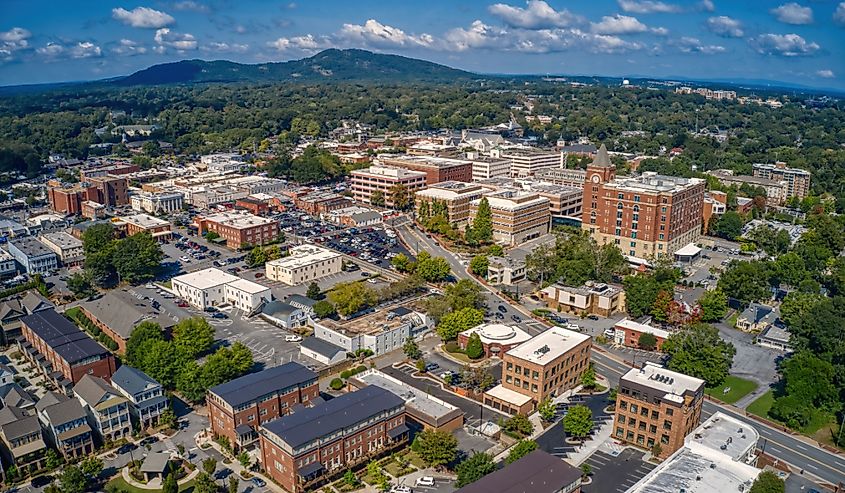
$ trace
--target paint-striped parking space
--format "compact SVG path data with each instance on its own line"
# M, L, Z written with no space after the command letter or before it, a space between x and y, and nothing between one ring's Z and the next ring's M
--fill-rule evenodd
M615 456L602 451L597 451L583 462L588 465L591 472L592 483L582 486L583 493L598 493L613 492L624 493L656 467L656 465L642 460L643 452L628 448Z

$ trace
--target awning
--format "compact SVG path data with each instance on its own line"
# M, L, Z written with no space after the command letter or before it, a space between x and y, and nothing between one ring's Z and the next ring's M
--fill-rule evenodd
M298 470L298 474L302 477L307 479L308 478L316 475L321 472L324 468L323 464L319 462L314 462L304 466Z
M253 428L248 425L240 425L235 428L236 433L240 436L246 435L254 432Z
M409 432L409 428L404 424L387 431L388 436L392 439L396 439L400 437L405 433Z

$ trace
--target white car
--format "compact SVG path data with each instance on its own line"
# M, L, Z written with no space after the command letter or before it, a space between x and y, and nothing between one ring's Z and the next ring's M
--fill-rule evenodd
M190 257L186 256L179 257L182 262L189 263L191 261Z
M429 476L425 476L418 478L415 482L415 486L434 487L435 485L435 480L433 477Z
M401 485L396 485L398 486L395 486L391 489L391 493L413 493L413 490L407 486Z
M302 337L298 335L290 334L285 336L285 342L300 342L302 341Z
M154 284L150 283L149 283L145 285L145 288L150 289L154 289L156 288Z

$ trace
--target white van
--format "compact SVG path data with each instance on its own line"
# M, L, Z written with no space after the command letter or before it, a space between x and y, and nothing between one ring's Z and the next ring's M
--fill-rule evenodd
M285 342L300 342L302 341L302 337L298 335L292 334L290 334L285 336Z

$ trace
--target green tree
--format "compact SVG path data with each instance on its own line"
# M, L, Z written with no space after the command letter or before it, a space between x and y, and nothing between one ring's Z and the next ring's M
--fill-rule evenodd
M804 261L799 255L794 252L789 252L778 257L774 263L774 270L779 280L784 283L790 286L797 287L801 282L807 278L808 274L807 267Z
M513 434L520 436L529 436L533 431L533 425L526 415L522 414L516 414L504 421L503 429Z
M734 346L721 338L717 329L708 325L699 324L673 333L664 342L661 347L662 351L669 356L667 367L672 370L705 380L708 387L714 387L720 385L728 375L736 352Z
M592 417L592 412L588 407L581 405L575 405L570 408L563 420L563 426L566 433L575 438L582 440L588 436L594 425Z
M587 477L591 475L592 473L592 467L587 463L583 463L580 468L582 472L582 477Z
M441 257L432 257L424 251L418 255L414 273L422 279L428 282L438 282L446 279L451 272L451 268L446 260Z
M397 184L390 188L389 193L390 199L393 207L398 210L403 211L413 207L413 196L405 185Z
M476 359L481 358L484 354L484 350L482 342L480 336L476 333L472 333L469 338L466 347L465 352L466 356L472 359Z
M422 357L422 353L413 337L408 337L403 346L403 351L406 357L414 360L418 359Z
M245 451L244 451L237 455L237 457L238 461L243 468L248 469L250 469L249 468L251 464L251 459L249 454Z
M84 459L79 463L79 467L83 473L87 476L91 478L95 478L99 476L102 472L104 468L104 464L103 460L95 456L91 456Z
M321 300L314 304L313 309L315 316L319 318L324 318L332 316L336 313L334 306L329 302L325 300Z
M666 322L673 302L674 301L672 292L660 289L658 292L653 304L652 305L650 314L654 317L655 320L662 322Z
M597 375L592 361L588 366L586 370L582 373L580 381L582 386L586 389L590 390L594 390L597 386Z
M70 275L67 280L67 285L70 290L76 297L78 299L90 296L96 293L90 275L86 272L77 272Z
M112 256L112 261L116 270L122 281L133 283L143 280L153 278L163 259L163 254L160 244L148 233L142 232L117 241Z
M338 284L329 292L328 297L331 302L339 314L343 316L351 315L367 307L372 306L377 302L377 297L374 291L362 282L358 281L349 282Z
M457 453L457 439L451 434L443 431L430 429L425 429L417 435L411 447L429 467L437 467L445 465L455 460Z
M214 329L204 317L191 317L180 321L172 328L172 339L177 348L190 358L194 358L209 351L213 345L214 341Z
M383 207L385 204L385 195L383 191L377 190L371 194L370 199L370 203L375 206L379 207Z
M228 493L237 493L239 488L239 480L234 475L229 478L228 487L227 489Z
M459 333L479 325L483 322L484 314L480 310L473 308L465 308L448 313L442 317L437 327L437 332L443 341L448 341L456 339Z
M538 406L538 412L543 421L550 422L554 420L556 413L556 407L551 398L547 396L547 398L540 402Z
M489 203L486 197L482 197L479 203L472 225L473 238L480 243L488 243L493 241L492 214Z
M178 429L178 419L172 407L169 407L162 411L159 418L159 422L164 425L171 429Z
M728 308L727 297L723 291L719 288L705 291L699 299L698 302L700 308L701 318L704 322L715 322L722 319L726 315Z
M509 464L518 460L524 457L537 449L537 443L533 440L521 440L513 446L505 459L505 464Z
M45 455L46 469L54 469L58 467L62 464L63 460L56 450L52 449L48 449Z
M217 493L217 485L211 476L205 472L201 472L195 477L194 482L194 493Z
M404 253L400 253L391 259L391 265L399 272L405 273L410 271L412 267L412 262Z
M462 279L455 283L447 285L444 289L444 298L451 310L460 310L466 308L470 308L483 309L487 303L481 287L477 282L469 279Z
M83 493L87 490L88 480L80 468L74 465L66 465L59 476L59 482L62 493Z
M491 454L483 453L475 453L465 460L460 463L456 468L457 477L455 485L458 489L478 480L484 476L493 472L496 470L496 465Z
M162 485L162 490L161 488L162 493L178 493L179 489L176 477L173 473L169 473L165 478Z
M154 139L145 142L142 146L142 150L147 156L152 157L157 157L161 156L162 149L158 141Z
M101 252L109 247L115 238L115 231L114 226L110 223L99 223L93 225L85 230L82 237L83 245L83 250L87 258L90 255Z
M783 395L777 398L769 414L794 428L805 425L810 421L817 410L826 411L834 410L837 406L839 393L834 383L834 366L829 362L822 359L806 350L802 350L787 358L781 365L781 370L783 385Z
M143 368L144 356L148 354L153 343L164 339L161 327L157 323L150 321L143 321L132 330L126 344L126 355L127 363L134 367Z
M484 255L477 255L471 260L470 265L470 270L476 275L480 277L486 277L488 269L489 263L488 257Z
M640 334L638 340L638 344L639 348L649 351L653 351L657 346L658 341L656 336L648 332L644 332Z
M259 246L255 246L250 250L246 256L245 261L248 266L254 267L266 264L267 258L266 253L263 247Z
M775 473L771 471L762 471L754 481L748 493L785 493L785 482Z
M348 469L345 473L342 479L344 483L350 487L354 488L360 485L360 481L356 475L350 470Z
M216 469L217 465L217 460L212 457L208 457L202 461L201 465L204 472L209 475L213 475Z
M727 211L716 221L713 222L712 232L717 236L730 240L734 240L741 235L744 222L741 216L736 211Z
M312 281L309 286L307 290L306 295L309 299L316 300L320 300L322 297L322 292L318 284Z
M735 299L745 306L752 302L764 300L772 297L769 288L769 271L765 263L757 261L753 262L735 262L730 263L727 270L721 275L717 286L725 293L729 293L731 297Z

